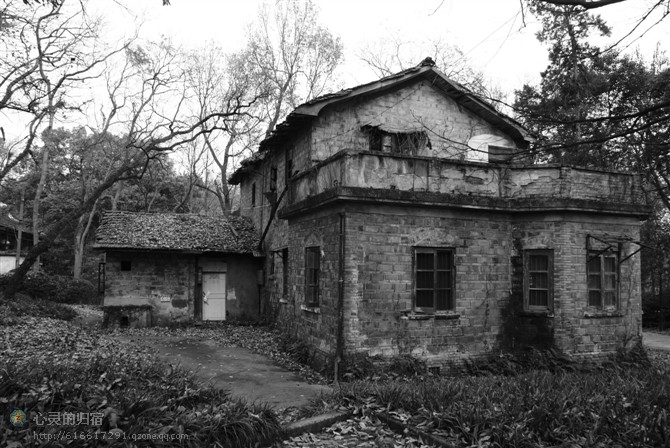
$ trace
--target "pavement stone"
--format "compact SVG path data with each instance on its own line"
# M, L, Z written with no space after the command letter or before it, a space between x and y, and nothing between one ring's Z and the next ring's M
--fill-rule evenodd
M178 365L192 372L203 381L219 388L229 390L233 396L243 397L250 402L265 402L278 409L282 409L307 405L311 399L325 393L333 392L329 386L310 384L296 374L281 367L265 356L241 347L222 347L212 340L174 336L153 337L122 336L118 338L130 342L140 342L153 348L159 356L172 365Z

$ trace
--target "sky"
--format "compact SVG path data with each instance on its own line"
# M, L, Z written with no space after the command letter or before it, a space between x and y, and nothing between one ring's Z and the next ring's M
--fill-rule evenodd
M527 10L522 14L520 0L316 0L320 13L320 21L336 35L340 36L344 45L345 61L339 72L340 87L347 87L375 80L375 75L357 57L363 47L391 36L398 36L402 41L415 42L439 39L460 48L474 68L482 71L496 85L508 93L520 88L526 83L536 83L547 64L547 49L538 42L535 35L540 26ZM197 48L214 41L226 50L233 51L243 46L246 27L256 16L260 0L171 0L171 6L162 6L161 0L116 0L116 4L126 7L106 8L102 11L112 29L128 31L144 20L141 30L141 37L152 40L168 37L175 43L186 48ZM654 0L628 0L622 3L594 10L601 15L613 29L612 41L617 40L630 31ZM663 49L670 50L670 18L639 38L648 25L642 27L623 42L630 52L638 49L649 56L660 42ZM436 61L439 68L450 61Z
M422 42L438 40L460 48L472 69L483 72L491 86L507 94L507 103L513 102L513 93L527 83L539 83L541 71L547 67L547 49L534 37L540 26L527 10L522 15L521 0L314 0L319 9L321 23L342 40L344 48L344 63L339 69L332 91L373 81L379 77L358 58L362 49L393 37L414 46ZM167 37L174 44L185 49L196 49L215 44L231 53L244 47L246 30L256 17L261 0L170 0L171 6L162 6L162 0L91 0L86 8L90 14L102 17L106 35L111 44L139 30L141 39L157 41ZM656 0L627 0L621 3L594 10L603 17L613 30L612 43L627 34ZM652 18L618 46L631 52L638 49L649 58L658 44L670 54L670 17L640 37L657 18ZM2 116L2 123L11 138L21 136L25 125L21 117ZM437 67L443 69L454 61L437 61ZM421 54L413 64L418 64L427 54Z

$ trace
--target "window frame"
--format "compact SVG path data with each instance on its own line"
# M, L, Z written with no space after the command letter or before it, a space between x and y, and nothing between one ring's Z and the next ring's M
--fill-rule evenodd
M373 127L367 128L368 138L368 149L371 151L392 154L415 155L426 149L431 149L431 145L430 140L424 131L400 132L389 132Z
M594 309L605 310L617 310L619 307L620 291L620 252L613 250L598 251L594 250L587 251L586 268L586 299L587 307ZM614 271L608 271L605 270L605 259L614 259ZM614 296L614 303L605 305L605 292L611 292ZM596 276L597 273L600 286L597 288L591 287L589 283L590 278ZM599 272L592 272L590 269L591 262L596 259L599 259ZM599 304L592 304L591 295L592 291L599 291ZM614 288L608 288L606 278L608 276L614 276Z
M277 167L276 166L272 166L270 170L270 183L269 188L270 192L274 192L277 191L278 171Z
M289 271L288 273L289 266L289 262L288 258L289 250L288 248L283 248L281 257L282 259L282 277L283 283L282 288L283 296L286 300L288 295L288 291Z
M255 207L256 205L256 184L254 181L251 186L251 207Z
M304 251L305 261L305 269L304 273L305 279L305 293L304 300L306 306L314 308L319 307L320 292L319 281L320 283L321 259L321 246L307 246ZM312 253L315 257L314 265L310 266L310 253Z
M414 246L412 254L412 264L413 298L412 302L413 310L419 312L429 314L450 313L455 311L456 307L455 287L456 283L455 249L451 247L434 247ZM433 272L433 288L418 288L418 272ZM433 290L432 307L418 306L418 291L429 291ZM418 254L433 254L433 264L432 269L419 269ZM437 296L438 290L450 291L450 295L447 299L447 307L438 309ZM450 272L450 280L447 288L438 288L438 272ZM448 269L438 269L437 257L441 252L449 255Z
M523 251L523 297L524 301L523 308L525 312L553 312L554 304L554 253L553 249L527 249ZM547 305L530 305L530 294L531 290L547 290ZM530 256L547 256L547 270L537 270L531 271L530 266ZM547 277L547 287L543 288L531 287L531 274L535 272L540 273L546 273Z

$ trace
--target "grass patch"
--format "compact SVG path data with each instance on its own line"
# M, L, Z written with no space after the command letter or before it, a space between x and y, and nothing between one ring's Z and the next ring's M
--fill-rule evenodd
M642 357L637 360L628 358L603 364L602 368L577 371L553 367L540 370L527 369L519 375L487 373L479 376L447 377L426 376L399 378L387 378L383 381L361 380L341 384L341 389L328 399L332 406L348 405L361 414L385 412L423 430L443 437L458 446L519 447L538 447L574 444L581 446L624 446L653 447L670 445L667 411L670 407L670 374L668 370L655 368Z
M82 433L99 435L99 440L72 440L62 446L138 446L133 437L151 435L162 440L161 445L190 446L252 446L264 439L272 439L281 431L276 414L266 406L231 398L228 392L202 385L189 372L168 367L145 349L121 343L98 332L90 331L60 320L22 316L21 322L10 326L0 326L5 343L0 352L0 406L4 421L0 429L0 446L54 446L54 440L36 440L34 434ZM101 425L56 424L39 426L34 420L37 415L45 416L49 413L102 415ZM27 414L29 425L15 429L8 421L9 413L19 408ZM118 434L121 440L102 440L102 434Z

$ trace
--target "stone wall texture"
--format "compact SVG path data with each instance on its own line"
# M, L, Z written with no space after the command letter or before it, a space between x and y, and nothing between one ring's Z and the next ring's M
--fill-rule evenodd
M105 297L104 302L105 306L117 305L150 305L152 309L152 323L160 325L173 322L186 321L192 319L194 311L195 257L180 254L129 252L107 252L105 268L106 272ZM130 262L130 270L126 271L120 269L122 262Z
M234 320L256 319L259 315L259 298L258 271L261 267L258 261L250 256L225 255L201 257L182 253L128 252L107 251L105 265L106 275L104 301L105 306L147 305L151 307L152 325L166 325L200 318L198 311L201 300L201 287L196 274L197 264L213 260L226 265L226 303L227 319ZM121 270L122 261L130 263L130 271Z

